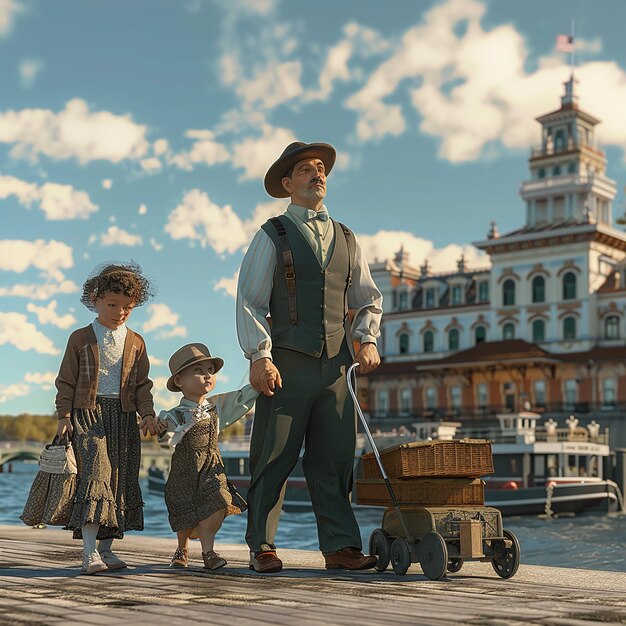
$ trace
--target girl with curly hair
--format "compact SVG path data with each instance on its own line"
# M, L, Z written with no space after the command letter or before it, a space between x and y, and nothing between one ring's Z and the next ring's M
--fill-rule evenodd
M144 304L154 295L152 286L138 265L132 262L127 264L106 264L97 268L84 283L81 302L98 316L90 324L71 333L55 384L57 389L56 408L59 421L56 436L70 435L77 459L78 479L76 494L68 528L74 531L74 538L82 538L84 551L82 573L92 574L109 569L122 569L127 564L111 551L114 538L122 538L126 530L143 530L143 503L139 480L140 458L140 432L156 434L157 427L151 390L153 384L149 377L149 363L143 338L125 325L133 309Z

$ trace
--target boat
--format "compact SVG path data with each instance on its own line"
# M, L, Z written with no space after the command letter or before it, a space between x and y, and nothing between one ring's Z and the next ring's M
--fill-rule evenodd
M608 429L601 433L601 426L593 420L584 428L573 415L568 418L562 428L551 418L538 427L539 414L527 411L497 415L498 425L488 429L462 428L462 422L438 421L412 423L412 429L405 427L397 432L373 432L374 439L379 450L401 443L458 438L478 438L491 440L494 460L494 475L484 476L486 505L498 508L504 516L519 515L542 515L551 516L589 512L624 512L623 486L612 480L612 455L608 442ZM249 437L234 437L219 444L227 476L244 496L250 481L248 465ZM283 509L288 511L311 510L311 504L300 458L287 483ZM167 473L153 465L148 471L148 489L163 492ZM360 475L360 456L369 449L363 434L358 434L355 458L355 478Z

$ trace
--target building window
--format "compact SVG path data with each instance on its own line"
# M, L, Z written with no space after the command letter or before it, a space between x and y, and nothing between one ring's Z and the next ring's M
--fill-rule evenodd
M513 323L506 323L503 327L503 340L511 340L515 338L515 327Z
M477 345L485 341L486 341L486 328L483 326L477 326L475 330L475 341L476 345Z
M462 387L459 385L455 385L450 388L450 404L452 409L460 409L462 405Z
M476 385L476 398L477 406L482 409L486 408L488 405L488 385L485 383L480 383Z
M611 408L615 406L616 402L616 380L612 378L605 378L602 382L602 404L603 408Z
M619 318L616 316L608 316L605 320L605 339L619 339Z
M568 173L576 173L576 163L574 162L569 162L568 167Z
M532 303L540 303L545 302L545 280L543 276L534 276L532 283Z
M546 174L545 168L539 168L537 171L537 175L538 179L542 179L545 178Z
M504 281L503 288L503 305L515 305L515 284L512 279L508 279Z
M452 287L452 304L454 305L458 305L462 303L462 289L460 285L456 285Z
M389 397L388 390L382 389L377 391L376 400L376 409L378 414L387 414L389 407Z
M486 281L481 281L478 285L478 302L487 302L489 298L489 283Z
M426 291L425 304L426 308L431 308L435 307L435 289L434 287L430 287L426 289Z
M399 295L399 304L398 306L399 310L406 310L408 307L408 294L406 291L402 291Z
M536 407L545 407L546 403L546 381L542 379L538 379L533 382L534 396L534 403Z
M425 391L426 403L426 408L431 411L437 407L437 395L435 387L426 387Z
M565 392L564 397L566 410L574 410L577 400L578 381L575 379L566 379L565 382Z
M536 343L545 341L545 322L541 319L533 321L532 326L532 340Z
M553 169L553 176L560 176L561 174L561 169L560 165L556 165Z
M410 339L408 333L401 333L399 336L399 354L409 354L409 341Z
M555 133L554 141L555 151L559 151L565 149L565 137L563 129L558 129ZM557 166L556 165L555 170Z
M429 353L434 351L434 333L431 331L426 331L423 336L423 340L424 352Z
M410 388L402 388L400 394L400 410L403 415L409 415L411 411L412 407L412 394Z
M566 300L576 299L577 283L576 275L572 272L567 272L563 277L563 299Z
M449 350L459 350L459 333L458 329L452 328L449 332L448 336Z
M563 338L567 340L567 339L571 340L576 338L576 318L572 317L566 317L563 321Z

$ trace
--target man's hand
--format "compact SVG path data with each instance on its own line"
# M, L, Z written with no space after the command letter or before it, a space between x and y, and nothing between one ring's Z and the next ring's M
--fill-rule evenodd
M361 344L361 346L355 357L354 361L359 363L358 373L363 374L372 371L378 367L380 363L380 357L378 353L376 345L372 343Z
M257 390L269 397L274 395L274 389L277 387L282 388L282 379L279 371L269 358L261 358L252 363L250 373L250 384Z
M149 414L144 416L139 424L139 428L142 432L144 436L148 436L148 432L152 435L158 434L159 429L155 415Z
M66 433L69 439L72 437L73 427L69 416L58 420L58 424L56 433L56 437L60 440Z

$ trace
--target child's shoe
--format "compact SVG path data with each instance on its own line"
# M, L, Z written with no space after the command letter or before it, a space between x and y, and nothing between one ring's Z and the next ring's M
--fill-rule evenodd
M116 570L126 568L127 566L126 562L121 559L110 550L105 550L100 552L101 559L110 570Z
M210 551L206 553L201 553L204 561L204 568L213 571L223 567L227 564L226 560L214 551Z
M183 548L177 548L172 558L170 563L170 567L189 567L188 550Z
M83 561L82 565L81 574L92 575L104 571L108 569L107 565L104 563L98 551L95 551L90 554L83 556Z

